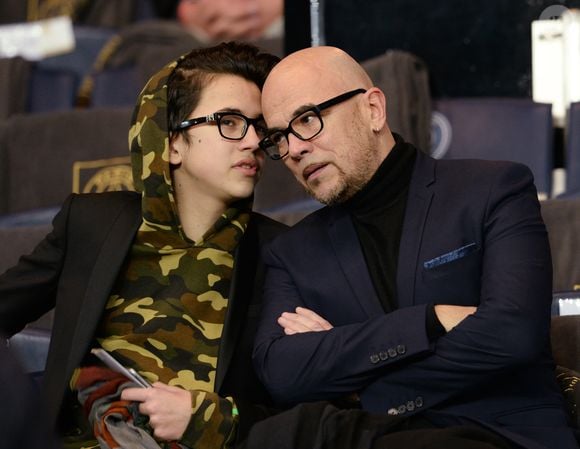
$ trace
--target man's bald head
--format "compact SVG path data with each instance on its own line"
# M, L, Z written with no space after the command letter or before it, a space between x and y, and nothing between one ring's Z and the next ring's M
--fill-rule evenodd
M328 86L341 90L346 90L358 87L367 89L373 86L371 79L361 66L349 55L341 49L334 47L312 47L295 52L285 58L272 70L264 88L266 91L274 85L291 81L298 84L313 84L317 85L321 82Z
M344 51L335 47L324 46L303 49L288 55L277 64L267 77L263 90L263 111L265 117L281 113L283 104L285 109L293 111L294 107L300 107L306 103L317 104L326 100L340 93L360 88L367 90L373 87L373 82L360 64ZM283 119L287 121L293 119L291 115L285 114Z
M262 94L262 106L263 114L280 154L285 156L283 161L303 186L319 201L328 204L344 201L362 188L368 181L394 145L394 140L386 122L386 101L383 92L374 86L369 76L355 60L342 50L332 47L315 47L298 51L288 56L275 66L267 78Z

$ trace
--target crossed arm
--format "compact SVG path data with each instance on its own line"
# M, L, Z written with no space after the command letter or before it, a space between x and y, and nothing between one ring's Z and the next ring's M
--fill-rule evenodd
M286 335L291 335L306 332L312 332L327 331L333 328L332 324L322 317L313 311L303 307L297 307L294 312L283 312L277 320L278 324L283 328ZM456 326L468 316L474 313L478 308L471 306L435 305L434 308L438 319L447 333Z
M349 291L309 285L305 280L309 272L330 276L315 283L335 282L336 269L312 264L295 249L297 242L272 246L267 253L268 274L266 281L263 317L255 343L254 360L258 374L276 400L287 403L332 398L357 392L379 411L421 395L427 408L467 391L471 391L497 377L538 359L546 346L549 329L549 303L551 296L551 278L549 248L531 178L526 169L510 167L490 189L490 196L478 226L482 228L480 272L481 286L478 300L465 304L465 308L445 303L445 297L436 297L435 314L447 332L433 343L429 341L425 325L428 298L418 298L413 306L398 309L386 315L361 318L354 298ZM347 306L342 322L335 322L325 313ZM399 353L389 356L387 349L400 349Z

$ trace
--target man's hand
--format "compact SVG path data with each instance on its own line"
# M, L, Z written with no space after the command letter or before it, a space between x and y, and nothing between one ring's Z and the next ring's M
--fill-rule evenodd
M171 441L180 439L183 435L191 418L192 401L190 392L181 388L167 385L156 381L151 388L128 388L124 390L121 395L121 400L135 401L140 402L139 409L140 413L144 414L149 416L149 423L154 431L154 437L163 440Z
M434 309L438 319L445 329L447 333L456 326L468 316L476 312L477 307L467 306L443 305L435 305Z
M329 322L311 310L301 307L297 307L294 313L290 312L284 312L277 320L279 325L284 328L285 334L292 335L297 333L325 331L332 329L333 327Z

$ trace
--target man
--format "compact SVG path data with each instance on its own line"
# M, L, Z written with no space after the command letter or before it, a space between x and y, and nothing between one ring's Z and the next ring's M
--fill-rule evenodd
M342 400L405 424L386 431L375 443L420 447L423 436L469 426L471 443L499 437L490 447L521 447L577 448L572 432L567 423L561 395L555 383L549 344L551 277L550 250L530 170L518 163L474 161L435 161L405 142L388 128L385 96L352 58L337 48L319 47L293 53L276 66L266 81L262 99L264 116L270 130L260 147L283 162L311 195L328 206L314 213L269 245L265 256L268 269L262 318L255 344L254 361L259 375L276 401L287 404L324 399Z

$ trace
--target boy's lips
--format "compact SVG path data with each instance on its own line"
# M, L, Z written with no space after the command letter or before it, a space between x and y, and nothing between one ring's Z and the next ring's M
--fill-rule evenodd
M236 162L232 167L240 169L247 174L251 175L255 175L259 171L260 167L256 160L252 158L246 158Z

